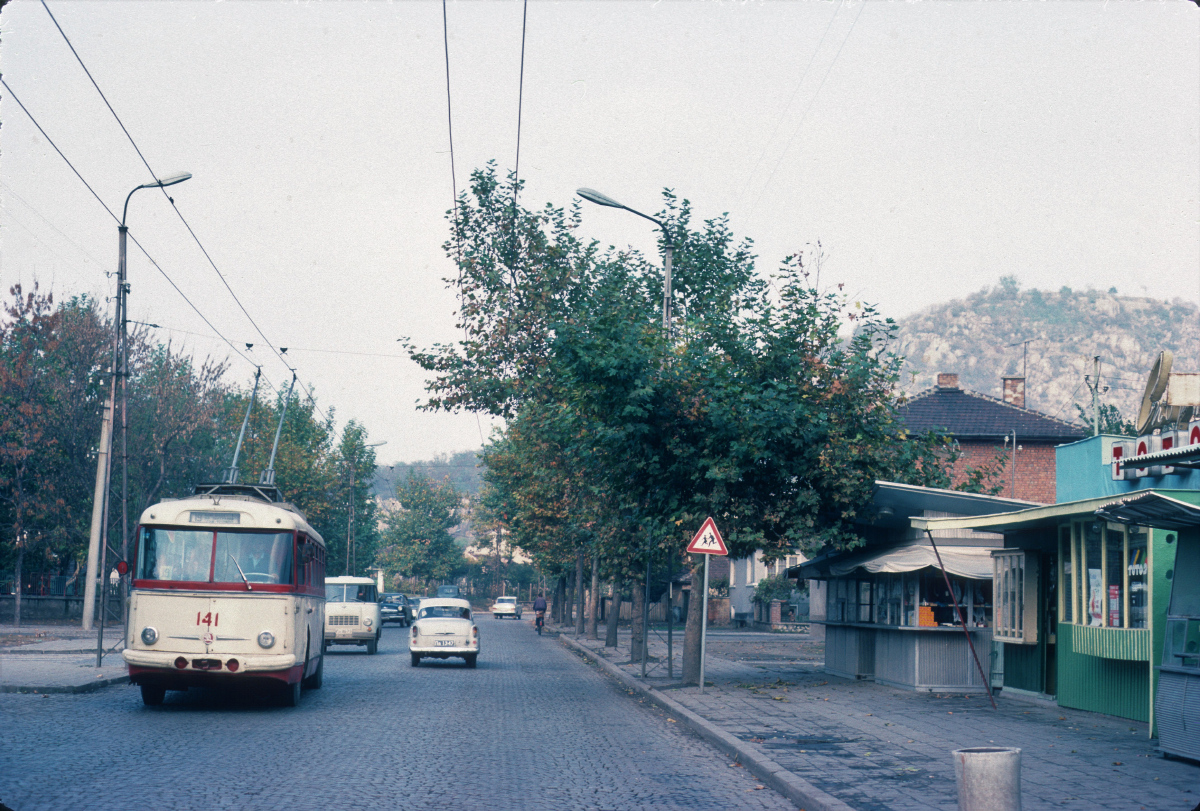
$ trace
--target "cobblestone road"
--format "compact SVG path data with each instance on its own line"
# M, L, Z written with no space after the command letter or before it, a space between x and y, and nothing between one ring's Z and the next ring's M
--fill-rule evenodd
M458 659L410 667L405 629L389 627L376 657L354 648L334 649L326 658L324 688L306 693L297 709L276 708L259 699L234 699L212 691L171 692L162 708L143 708L136 687L113 687L82 695L0 695L0 801L19 811L42 809L333 809L439 808L536 809L777 809L793 807L706 744L565 651L552 637L537 637L526 622L497 621L484 614L480 620L483 651L476 670L467 670Z

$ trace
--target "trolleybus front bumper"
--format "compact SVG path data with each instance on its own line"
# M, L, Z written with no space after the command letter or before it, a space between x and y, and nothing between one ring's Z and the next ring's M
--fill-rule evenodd
M133 650L125 649L122 655L129 669L130 681L136 684L147 682L160 683L171 682L185 684L209 683L218 679L243 678L266 678L291 682L297 681L302 677L303 665L294 654L247 655L182 653L165 651Z

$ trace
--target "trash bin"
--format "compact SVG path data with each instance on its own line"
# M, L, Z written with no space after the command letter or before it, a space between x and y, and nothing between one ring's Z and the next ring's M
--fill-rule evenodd
M1020 763L1021 759L1021 748L977 747L953 750L960 811L1021 811Z

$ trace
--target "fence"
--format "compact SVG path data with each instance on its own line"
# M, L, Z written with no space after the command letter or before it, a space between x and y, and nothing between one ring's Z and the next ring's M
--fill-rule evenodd
M83 596L42 596L26 594L22 596L22 623L35 624L40 621L60 622L65 621L82 621ZM1 594L0 599L0 625L13 623L15 616L15 594ZM108 623L112 623L115 616L118 623L121 616L121 597L115 589L108 597L109 617Z

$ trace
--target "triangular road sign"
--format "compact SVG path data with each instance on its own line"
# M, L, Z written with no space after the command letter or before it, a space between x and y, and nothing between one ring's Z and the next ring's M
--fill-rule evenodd
M689 544L686 551L693 554L706 554L728 556L728 550L718 530L712 517L708 517L700 529Z

